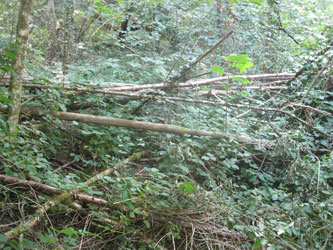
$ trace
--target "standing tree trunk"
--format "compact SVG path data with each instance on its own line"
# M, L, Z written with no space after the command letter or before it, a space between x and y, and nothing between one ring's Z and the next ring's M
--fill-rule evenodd
M73 25L74 19L73 21L74 11L74 1L76 0L70 0L65 3L66 18L65 21L65 25L64 27L65 31L63 45L63 56L62 61L63 65L62 69L63 73L63 84L64 84L67 73L67 69L68 69L67 63L69 52L69 51L71 44L72 37L71 33Z
M51 38L51 42L50 47L48 53L47 59L51 62L55 56L55 51L56 53L58 46L58 44L57 39L58 41L57 34L57 26L55 8L54 0L50 0L48 1L49 15L49 25Z
M21 104L21 97L23 76L24 66L24 61L26 56L26 52L28 44L29 34L29 21L33 8L33 0L21 0L21 4L19 14L17 26L16 43L16 56L12 63L12 71L9 86L11 94L10 98L11 102L11 105L9 105L8 114L8 121L14 124L18 123Z

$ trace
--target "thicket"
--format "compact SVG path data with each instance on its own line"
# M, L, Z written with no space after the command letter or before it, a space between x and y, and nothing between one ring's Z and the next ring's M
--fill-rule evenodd
M22 98L22 111L19 124L14 134L7 119L6 108L11 105L7 83L12 70L11 62L16 54L15 35L20 1L0 1L0 103L0 249L328 249L332 248L333 126L333 55L332 2L320 1L226 1L222 0L162 1L109 1L105 0L83 1L35 1L31 25ZM204 130L219 134L221 138L167 133L113 126L107 126L60 119L59 112L69 112L172 125L185 131L189 129ZM197 85L196 80L223 76L239 76L209 85ZM151 88L134 91L116 88L162 83L171 88ZM18 234L11 231L28 220L33 226L26 224ZM191 80L193 85L187 87L171 86ZM108 169L108 173L96 179L91 178ZM246 77L254 74L265 76L253 79ZM240 141L238 136L250 138L248 142ZM277 73L290 73L285 79ZM274 74L274 79L267 79L266 74ZM222 38L226 38L218 47L214 47Z

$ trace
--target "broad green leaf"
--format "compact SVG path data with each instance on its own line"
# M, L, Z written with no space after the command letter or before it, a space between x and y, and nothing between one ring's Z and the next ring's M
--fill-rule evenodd
M247 69L253 66L253 60L249 58L247 54L241 54L239 55L232 55L225 58L223 59L231 63L227 64L237 69L242 73L247 71Z
M183 190L184 190L190 194L191 194L195 191L196 187L195 187L194 183L188 181L184 181L184 183L179 187Z
M241 81L242 83L242 84L246 85L250 83L250 81L248 79L240 77L234 77L233 76L232 81Z
M255 4L260 5L262 4L263 0L249 0L250 2Z
M57 244L55 243L57 243L57 239L55 238L51 235L47 235L39 234L40 239L45 243Z
M292 205L288 203L282 203L281 206L282 208L289 211L292 210Z
M4 51L7 57L11 59L15 59L16 57L16 55L14 51L9 49L5 49Z
M225 71L224 70L224 69L219 66L215 65L213 65L211 71L213 72L217 72L221 75L223 75Z
M293 226L294 226L294 222L291 222L291 223L287 225L287 226L283 228L285 230Z
M149 221L148 220L144 220L144 224L145 224L147 229L151 228L151 225Z
M60 231L60 233L63 233L69 235L73 235L77 233L77 231L76 231L71 227L67 228L66 228Z
M189 168L181 164L179 165L179 169L181 169L184 173L188 174L190 172Z
M257 249L261 247L262 246L261 239L260 239L256 241L255 241L253 245L253 249Z
M0 243L4 243L8 240L6 236L4 234L0 234Z
M332 195L330 194L332 193L327 190L322 190L322 193L329 195Z

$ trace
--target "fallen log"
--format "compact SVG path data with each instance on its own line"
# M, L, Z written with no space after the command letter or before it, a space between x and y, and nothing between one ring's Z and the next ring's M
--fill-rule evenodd
M107 94L115 94L116 92L129 91L136 91L144 89L161 89L168 88L189 87L193 87L198 86L219 84L222 82L226 82L230 81L234 78L239 77L254 81L262 81L266 82L273 81L278 81L289 80L295 75L291 73L282 73L278 74L272 74L250 75L243 75L225 76L214 78L208 79L194 80L182 83L160 83L156 84L136 85L124 83L125 86L116 87L111 87L99 89L94 89L94 87L102 88L96 85L90 85L85 88L81 88L64 86L57 84L53 85L24 83L22 87L31 88L38 88L43 89L56 88L78 92L85 92ZM6 78L0 78L1 85L6 86L8 85ZM31 79L27 79L25 82L34 81ZM122 83L117 83L118 86Z
M109 88L100 90L96 89L85 88L69 87L55 87L51 85L29 84L23 84L23 87L28 88L51 89L57 89L61 91L63 90L72 91L76 93L93 93L107 95L123 96L128 97L132 99L142 99L146 98L157 99L161 99L177 101L177 99L181 99L183 101L187 99L181 98L164 96L129 93L118 91L114 91ZM248 85L250 86L236 87L230 87L229 90L219 90L224 87L218 87L213 90L198 90L196 93L203 96L207 95L211 95L211 91L214 91L215 94L223 95L230 94L234 94L238 92L234 91L239 89L250 90L265 90L263 89L272 90L277 90L286 89L289 87L281 86L267 86ZM192 102L194 101L189 101Z
M144 89L166 89L170 88L189 87L194 87L206 85L211 85L218 84L222 82L227 82L232 81L232 78L244 78L249 80L258 81L263 80L267 81L286 80L292 78L295 74L287 73L282 73L278 74L274 74L252 75L246 75L224 76L210 79L206 79L191 81L180 83L168 83L150 84L127 87L127 86L123 87L119 87L109 88L109 90L116 91L136 91Z
M60 81L62 82L51 80L37 80L31 77L23 77L23 82L24 84L39 85L46 85L54 87L60 87L58 88L64 87L68 87L72 85L73 84L81 84L83 83L79 83L71 81L72 82L66 81ZM97 84L93 82L90 82L85 84L91 88L97 87L95 88L102 88L102 86L107 86L108 88L113 87L135 86L138 86L135 84L126 83L114 82L100 82ZM4 75L6 76L0 76L0 85L3 85L9 82L10 78L11 77ZM46 83L52 83L52 85L44 84Z
M54 112L50 112L51 115L58 118L62 120L82 122L87 123L101 125L123 127L135 129L150 130L148 131L162 132L185 135L186 134L196 136L208 136L219 139L223 139L227 140L233 138L237 140L241 143L248 144L259 145L267 147L271 147L270 142L246 136L234 135L231 134L227 135L204 130L199 130L193 129L177 126L165 124L138 121L115 118L102 116L98 116L87 114L81 114L69 112ZM21 112L28 115L37 116L43 116L42 112L41 112L35 108L26 107L21 109ZM0 106L0 111L6 112L6 106Z

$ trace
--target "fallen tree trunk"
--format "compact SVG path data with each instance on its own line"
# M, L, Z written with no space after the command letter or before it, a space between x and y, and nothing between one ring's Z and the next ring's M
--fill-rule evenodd
M224 81L231 81L233 78L238 77L245 78L249 80L269 82L270 81L278 81L289 80L295 75L291 73L281 73L279 74L272 74L250 75L246 75L224 76L210 79L206 79L190 81L183 83L160 83L156 84L136 85L124 83L125 86L115 87L111 87L99 89L94 89L94 87L102 88L96 85L91 85L86 88L82 88L62 86L58 84L54 85L36 84L29 84L27 83L23 84L23 87L30 88L38 88L43 89L56 88L78 92L100 93L103 94L116 94L117 92L128 91L136 91L144 89L158 89L169 88L188 87L192 87L206 85L211 85L218 84ZM1 78L2 85L6 86L7 82L6 78ZM27 78L25 82L33 81L34 80ZM121 83L117 83L117 85L121 85Z
M155 99L170 100L183 102L196 103L200 104L216 106L221 108L226 107L231 107L242 108L252 110L258 110L270 112L278 112L288 116L292 118L306 126L316 131L325 136L332 137L333 136L328 134L313 126L307 122L299 118L294 114L283 109L266 107L256 106L252 106L239 104L223 103L209 101L203 100L190 99L175 97L155 96L145 95L143 96L137 96L140 98L150 98ZM318 109L310 106L297 104L293 103L289 103L289 106L296 106L301 107L305 109L310 109L313 111L327 116L333 118L332 114L323 110ZM204 95L215 96L221 94L232 93L236 93L232 90L230 91L218 91L214 90L212 91L198 91L199 95ZM241 139L238 140L241 142L246 142ZM235 117L239 119L239 116ZM135 96L135 94L132 95Z
M51 85L31 84L23 84L23 87L27 88L50 89L55 89L73 91L76 93L92 93L108 95L124 96L137 99L147 98L160 99L168 99L172 100L174 98L172 97L152 95L146 95L130 93L127 93L119 91L115 91L110 88L100 90L98 89L83 88L71 87L55 87ZM247 86L239 87L233 86L235 87L229 87L230 90L219 90L224 88L222 87L216 87L216 94L228 94L235 93L234 89L235 90L241 89L248 90L265 90L263 89L272 90L277 90L286 89L289 87L283 86L267 86L249 85ZM197 93L200 95L209 95L210 91L199 90Z
M196 136L208 136L219 139L226 139L234 138L241 143L248 144L261 145L269 147L270 142L250 137L237 135L230 135L220 134L209 131L203 130L198 130L175 126L171 125L148 122L137 121L115 118L85 114L81 114L69 112L51 112L52 115L62 120L75 121L94 124L101 125L113 126L130 128L135 129L150 130L148 131L162 132L185 135L186 134ZM29 115L38 116L43 116L43 114L38 110L34 108L28 108L26 107L21 110L21 112ZM5 111L6 107L1 105L0 111Z
M232 78L244 78L250 80L256 81L261 80L270 81L283 80L287 80L293 77L294 75L295 74L287 73L283 73L279 74L274 74L252 75L241 75L229 76L225 76L209 79L205 79L185 82L183 83L168 83L150 84L127 87L128 86L122 87L117 87L111 88L108 90L117 91L136 91L144 89L166 89L170 88L189 87L193 87L207 85L211 85L218 84L224 81L232 81Z
M71 85L72 84L76 84L76 82L63 81L59 82L60 81L46 80L37 80L31 77L23 77L23 83L29 85L33 85L40 86L38 85L47 86L58 88L67 87ZM109 88L115 87L134 86L138 86L135 84L126 83L114 82L99 82L98 84L91 82L87 84L86 82L87 86L94 88L94 87L101 88L101 86L106 86ZM0 85L3 85L9 82L10 78L9 76L0 76ZM52 85L45 84L46 82L50 83L51 81Z

